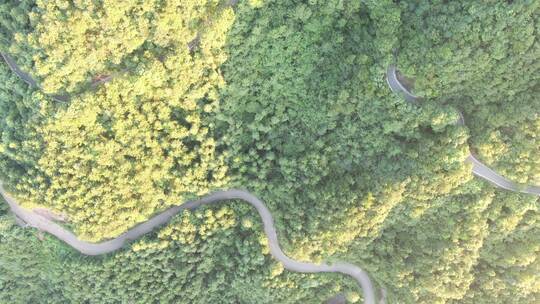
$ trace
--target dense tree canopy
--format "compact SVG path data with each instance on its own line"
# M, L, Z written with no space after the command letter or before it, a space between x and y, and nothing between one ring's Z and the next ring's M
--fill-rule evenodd
M540 162L536 156L540 151L536 136L540 131L540 104L539 91L540 71L538 29L540 25L540 3L536 1L421 1L400 1L403 23L401 45L397 56L399 65L406 75L415 79L415 91L423 96L438 99L440 103L452 103L464 112L467 124L471 131L471 144L480 157L510 178L523 183L540 184Z
M0 179L25 208L40 206L69 215L69 225L81 239L96 241L111 239L166 208L219 189L244 188L259 196L273 213L282 246L289 256L306 261L352 261L368 271L376 286L388 290L388 303L537 303L540 299L540 215L538 197L503 191L472 176L471 166L463 162L471 151L506 176L521 183L540 183L538 132L540 128L538 17L540 5L535 1L374 1L323 0L173 1L24 1L0 4L0 51L12 54L23 70L32 74L42 88L30 88L4 65L0 63ZM101 257L83 257L47 235L41 242L35 232L17 227L5 208L0 210L0 300L12 303L318 303L342 292L351 303L362 301L361 291L349 277L323 274L309 275L288 272L270 256L258 215L244 203L228 202L177 215L171 223L116 253ZM419 105L409 104L391 92L384 78L387 66L394 61L415 94L425 97ZM70 93L70 101L62 104L46 96L51 93ZM455 124L460 110L465 114L466 126Z
M32 60L32 56L36 50L26 43L26 37L32 33L33 27L31 21L32 12L35 8L35 0L21 0L19 1L3 1L0 5L0 47L3 52L9 51L10 52L19 55L17 58L20 64L24 66L25 70L29 70L33 67Z

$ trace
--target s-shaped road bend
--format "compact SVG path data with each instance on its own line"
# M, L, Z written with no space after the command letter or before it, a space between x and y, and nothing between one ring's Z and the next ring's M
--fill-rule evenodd
M74 234L48 219L34 212L21 208L11 196L5 192L4 188L0 184L0 192L9 205L13 213L21 220L30 226L53 235L81 253L87 255L99 255L113 252L122 248L127 241L136 239L171 220L171 218L183 210L194 209L203 205L213 204L230 200L242 200L255 207L262 220L264 229L272 256L283 264L285 268L291 271L306 273L319 273L323 272L344 274L353 277L362 289L365 304L375 304L375 294L373 285L367 273L357 266L348 263L340 262L332 264L316 264L294 260L285 255L280 247L272 215L264 203L259 199L247 191L234 189L212 193L194 201L190 201L178 206L174 206L126 232L114 239L98 243L91 243L79 240Z
M488 181L498 187L504 189L516 192L520 192L529 194L540 195L540 186L522 186L502 176L482 163L471 153L467 158L467 162L472 163L473 166L472 171L475 175ZM390 65L387 70L387 75L386 79L389 86L393 92L400 94L409 102L415 103L422 98L417 96L416 96L405 87L399 80L397 76L397 69L394 65ZM461 112L459 112L460 118L457 123L461 125L465 125L465 121Z
M279 245L276 231L271 213L262 201L247 191L234 189L214 192L197 200L187 202L181 205L172 207L115 238L101 243L92 243L79 240L76 235L47 218L32 211L22 208L4 189L0 181L0 193L9 205L16 218L17 222L50 233L81 253L87 255L99 255L113 252L122 248L127 241L136 239L171 220L171 218L183 210L196 208L203 205L219 203L223 201L239 199L244 201L254 206L261 218L272 256L283 264L286 269L297 272L306 273L339 273L351 276L357 281L362 290L365 304L375 304L376 299L373 285L367 273L357 266L349 263L339 262L332 264L318 264L296 261L285 255ZM6 63L16 75L30 86L39 88L37 82L28 74L22 71L11 57L5 53L0 53ZM70 96L51 96L57 101L67 101ZM384 295L378 303L385 303ZM383 296L386 291L382 290Z
M49 233L66 243L81 253L87 255L99 255L113 252L122 248L127 241L136 239L171 220L171 218L181 211L188 209L195 209L200 206L235 199L242 200L254 206L261 218L272 256L281 262L286 269L297 272L310 273L332 272L345 274L354 278L363 290L364 304L375 304L375 294L373 285L368 275L359 267L348 263L316 264L296 261L286 256L280 248L271 213L262 201L247 191L234 189L212 193L198 200L187 202L181 205L172 207L141 224L124 233L117 238L99 243L91 243L79 240L74 234L48 219L34 212L22 208L5 191L0 184L0 192L7 202L18 220L27 223L27 225ZM530 186L523 188L498 174L480 162L472 154L466 159L473 164L473 173L489 181L499 187L508 190L540 195L540 187ZM410 102L417 102L420 98L412 94L397 78L397 71L395 66L389 66L386 79L392 91L403 94L404 98ZM23 72L7 54L1 53L4 60L15 74L32 87L38 87L36 82L27 74ZM52 96L60 101L65 101L67 97L61 96ZM460 112L459 124L464 124L463 116ZM384 303L383 298L380 303Z

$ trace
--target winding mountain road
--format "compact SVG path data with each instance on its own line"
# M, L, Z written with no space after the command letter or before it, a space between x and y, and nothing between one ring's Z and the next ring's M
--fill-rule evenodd
M196 208L207 204L213 204L229 200L242 200L252 205L258 212L263 222L264 229L272 256L283 264L284 268L292 271L304 273L339 273L351 276L357 281L362 290L365 304L375 304L376 299L373 285L367 273L357 266L349 263L341 262L330 264L316 264L296 261L285 255L279 244L271 213L262 201L247 191L234 189L215 192L195 201L187 202L181 205L172 207L141 224L113 239L99 243L92 243L79 240L76 235L47 218L41 215L23 208L6 192L0 182L0 192L10 207L18 224L22 226L30 226L53 235L81 253L92 256L114 252L122 248L127 241L134 240L150 232L155 228L163 225L171 220L171 218L183 210ZM7 53L0 53L6 63L17 76L31 87L39 87L36 81L28 74L22 71L13 59ZM52 96L55 100L64 102L69 100L69 96L56 96ZM386 302L383 296L380 303Z
M471 153L465 160L473 165L472 171L475 175L488 181L498 187L507 190L529 194L540 195L540 186L528 186L520 185L502 176L481 162ZM409 102L415 103L422 98L417 96L416 96L405 87L399 80L397 76L397 69L395 65L390 65L387 70L387 75L386 79L389 86L393 92L400 94ZM460 117L458 123L456 124L465 125L465 121L462 113L459 112Z
M0 54L8 66L17 76L31 87L40 88L37 82L27 73L23 72L12 57L6 53L0 52ZM50 97L56 101L61 102L65 102L69 101L69 96L65 95L50 95Z
M6 53L0 53L4 60L8 66L12 71L14 73L22 80L30 86L33 87L38 87L37 83L29 74L22 71L11 56Z
M79 240L74 234L48 219L38 214L20 207L14 199L0 186L0 192L10 207L12 212L29 226L51 234L83 254L94 256L113 252L122 248L128 241L137 239L156 228L169 222L171 218L183 210L192 210L204 205L214 204L225 201L234 200L241 200L255 207L261 218L272 256L283 264L284 268L292 271L306 273L340 273L353 277L362 289L365 304L375 304L375 294L373 285L367 273L357 266L348 263L340 262L332 264L316 264L294 260L285 255L279 244L273 218L270 211L262 201L247 191L234 189L212 193L194 201L190 201L178 206L174 206L126 232L114 239L98 243L91 243Z
M261 200L247 191L234 189L215 192L194 201L190 201L178 206L174 206L126 232L114 239L98 243L92 243L79 240L73 233L39 214L22 208L16 202L0 184L0 192L9 205L18 222L48 232L83 254L88 255L99 255L113 252L122 248L128 241L137 239L150 232L154 229L167 223L177 214L183 210L195 209L203 205L213 204L230 200L241 200L255 207L261 218L272 256L283 264L285 268L291 271L306 273L319 273L324 272L345 274L354 278L362 288L365 304L375 304L375 294L372 282L366 272L357 266L342 262L331 264L316 264L294 260L285 255L279 244L272 216L269 210ZM507 190L532 194L540 195L540 187L534 186L522 187L498 174L479 161L471 153L466 161L473 164L473 173L499 187ZM410 92L398 79L396 66L390 65L387 71L387 82L393 92L401 94L408 101L413 103L421 99ZM23 72L9 55L0 53L6 63L15 74L30 86L39 87L29 74ZM70 99L65 96L52 96L59 101L66 101ZM458 124L464 124L464 116L460 113Z

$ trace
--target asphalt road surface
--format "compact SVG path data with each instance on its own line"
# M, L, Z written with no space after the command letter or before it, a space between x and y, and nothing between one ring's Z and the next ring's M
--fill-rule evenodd
M0 54L6 63L12 71L14 73L22 80L26 83L31 87L39 88L39 86L35 80L30 76L30 74L23 72L12 57L6 53L1 53L0 51ZM65 95L51 95L50 97L59 102L65 102L69 101L69 96Z
M272 256L283 264L285 268L291 271L306 273L341 273L351 276L357 281L363 292L364 304L375 304L375 293L373 285L367 273L357 266L343 262L331 264L318 264L297 261L286 256L280 247L272 215L264 203L259 199L247 191L234 189L215 192L205 196L198 200L187 202L181 205L172 207L124 233L118 237L101 243L91 243L79 240L74 234L48 219L34 212L21 208L0 184L0 192L18 219L27 225L49 233L66 243L81 253L87 255L99 255L113 252L122 248L127 241L134 240L162 225L169 222L173 216L186 209L194 209L203 205L212 204L233 200L241 200L253 206L257 211L261 218Z
M472 171L475 175L488 181L494 185L500 188L512 191L538 195L540 195L540 187L536 186L528 186L520 185L502 176L479 161L474 155L470 154L465 160L473 165ZM400 82L397 76L397 70L395 66L390 65L387 70L387 82L392 91L401 95L409 102L414 103L422 98L413 94L402 84ZM465 124L464 118L461 112L459 113L460 117L457 123L463 125Z

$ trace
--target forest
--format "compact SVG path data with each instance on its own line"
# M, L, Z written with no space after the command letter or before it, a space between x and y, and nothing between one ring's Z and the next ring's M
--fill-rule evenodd
M466 159L470 152L503 176L522 185L540 185L540 146L537 136L540 132L540 2L532 0L499 1L389 0L186 0L106 1L21 0L0 2L0 52L10 55L39 85L31 87L0 61L0 182L26 208L45 208L68 217L67 227L82 240L97 242L114 238L161 211L218 190L236 188L249 190L264 201L273 214L280 243L288 256L301 261L321 262L348 261L367 271L378 291L386 290L386 303L540 303L540 202L538 196L503 190L473 175ZM0 303L322 303L337 294L343 294L348 303L362 303L363 296L354 279L338 274L305 274L288 271L270 255L260 219L253 208L240 202L230 202L179 213L172 221L115 253L94 257L83 256L54 237L17 225L6 204L0 204ZM397 64L406 84L423 100L417 106L391 91L385 79L388 65ZM465 125L454 123L463 112ZM58 101L54 96L67 95L70 100Z

